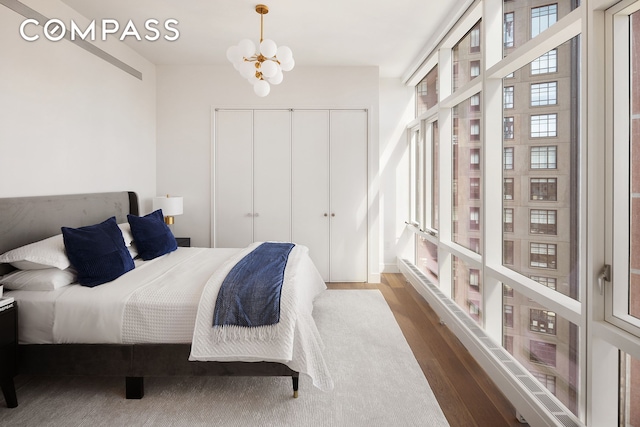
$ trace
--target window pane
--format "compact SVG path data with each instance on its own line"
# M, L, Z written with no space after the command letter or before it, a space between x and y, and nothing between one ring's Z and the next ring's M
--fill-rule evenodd
M417 104L416 109L416 117L419 116L438 103L438 66L436 65L416 86L416 100Z
M503 0L503 42L504 46L503 51L505 56L518 47L543 32L579 5L579 2L572 0L558 0L553 2L547 3L540 1L533 2L529 0Z
M631 133L629 175L629 206L630 210L629 221L629 290L629 314L640 319L640 101L640 77L637 73L640 69L640 44L638 40L640 29L640 12L636 12L631 15L631 26L632 30L630 59L631 65L631 113Z
M481 196L480 192L481 184L481 150L480 111L470 109L471 97L453 108L454 125L452 143L453 164L452 193L453 211L455 215L452 219L453 241L479 253L481 248L471 248L470 239L476 239L480 242L481 234L481 220L480 216Z
M437 121L432 124L431 130L432 132L432 200L431 227L435 230L439 230L439 136L438 123Z
M480 20L470 31L470 32L453 47L453 91L463 86L474 78L480 74L481 64L481 47Z
M514 132L503 139L504 163L513 162L513 168L503 167L503 209L513 209L512 225L503 222L504 240L510 242L514 257L504 258L504 265L527 277L543 277L557 291L579 300L578 263L579 258L578 219L578 199L580 194L577 164L579 157L579 88L578 80L580 51L579 36L553 49L553 58L564 58L556 69L553 79L543 74L532 74L528 72L539 59L515 72L513 78L503 79L503 86L513 86L515 93L531 94L530 102L515 102L514 107L503 112L503 122L528 124L530 129ZM513 150L513 159L508 159L511 150Z
M640 425L640 361L630 355L620 352L620 364L619 368L620 376L619 380L620 398L620 412L619 410L620 420L619 425L623 427L631 427Z
M480 273L478 269L471 268L461 259L454 256L452 259L452 267L453 289L454 299L458 305L462 308L480 325L482 325L482 286Z
M503 292L503 309L505 317L505 326L503 330L503 345L538 381L540 385L548 390L558 398L568 409L577 414L579 386L578 382L579 374L579 327L516 291L510 289L509 293ZM511 326L507 326L506 321L507 312L513 320Z
M438 247L423 237L418 237L417 258L417 266L435 285L439 285L438 272Z

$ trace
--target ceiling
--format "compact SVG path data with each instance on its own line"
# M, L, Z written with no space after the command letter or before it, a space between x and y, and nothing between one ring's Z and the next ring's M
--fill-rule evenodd
M443 30L443 23L460 8L462 2L450 0L326 0L320 1L298 0L264 0L270 11L264 17L264 38L270 38L280 45L287 45L293 50L296 66L379 66L380 77L401 77L425 52ZM144 22L152 17L162 22L170 18L178 20L179 39L171 43L163 39L152 42L127 37L127 43L140 54L155 64L184 64L195 65L230 64L225 57L227 48L248 37L257 43L260 31L260 15L255 12L256 0L87 0L61 0L90 20L117 19L122 27L131 19L142 36L149 33L144 29Z

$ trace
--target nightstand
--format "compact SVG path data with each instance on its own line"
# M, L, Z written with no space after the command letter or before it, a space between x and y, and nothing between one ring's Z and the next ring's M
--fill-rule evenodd
M13 408L18 406L17 398L13 378L17 374L18 346L18 331L17 304L14 302L6 306L0 307L0 384L5 400L7 407Z
M176 239L178 247L190 247L190 237L176 237Z

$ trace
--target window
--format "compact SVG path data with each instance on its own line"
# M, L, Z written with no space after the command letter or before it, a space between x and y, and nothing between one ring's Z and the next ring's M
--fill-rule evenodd
M531 331L535 332L544 333L552 335L556 335L556 316L555 312L545 310L535 309L530 309L530 322L529 327Z
M471 317L477 320L479 319L479 315L480 311L479 306L479 301L473 300L469 300L469 313Z
M531 84L531 106L557 105L557 82L553 82L539 83Z
M503 121L504 127L504 139L514 139L514 117L504 117Z
M470 78L474 78L480 75L480 61L478 60L472 60L474 61L470 61Z
M503 108L506 109L510 109L514 108L514 86L507 86L503 88Z
M512 298L514 295L513 288L507 285L503 285L503 297L507 297Z
M504 13L503 32L503 42L505 48L512 47L514 46L514 12Z
M557 146L535 146L531 147L530 158L530 165L531 169L557 169Z
M473 170L479 170L480 168L480 149L478 148L474 148L470 150L470 169Z
M507 352L508 352L513 355L513 336L508 335L504 334L503 337L503 346Z
M504 309L503 324L506 328L507 327L513 328L514 324L513 313L513 306L511 305L504 305Z
M503 264L508 264L510 265L514 264L514 242L509 240L504 240L503 243Z
M470 99L470 103L471 105L470 107L470 111L480 111L480 96L479 94L475 94L477 95L473 95Z
M531 74L533 75L550 73L557 72L557 49L553 49L538 58L531 63Z
M548 28L552 25L557 21L557 4L553 4L545 6L533 8L531 10L531 38L533 38Z
M532 209L530 212L530 234L539 234L556 235L557 233L556 219L557 211L555 210L550 210Z
M426 112L430 108L436 105L438 101L438 67L437 65L427 73L427 74L416 86L416 117Z
M556 367L556 344L532 340L530 342L530 361L538 363L549 366Z
M470 230L479 230L480 228L480 208L478 207L471 207L470 210L470 224L469 226Z
M503 211L503 231L506 232L513 232L514 230L513 219L513 215L514 211L513 208L504 208Z
M557 201L557 178L530 178L530 199L540 201Z
M540 243L530 243L530 267L555 269L557 264L556 244Z
M531 279L551 289L556 290L556 286L557 280L556 278L540 276L531 276Z
M480 27L476 27L471 30L470 35L470 52L475 53L480 52Z
M470 269L469 272L469 286L475 290L475 291L479 291L479 278L480 274L478 269Z
M557 136L557 114L531 115L531 138L553 137Z
M514 148L512 147L506 147L503 151L503 168L506 170L512 170L514 166Z
M513 200L514 198L514 179L512 178L504 178L503 188L503 192L504 200Z
M469 181L470 189L470 199L471 199L475 200L480 199L480 178L474 177L475 178L470 178L470 183Z
M477 253L480 253L480 239L478 238L469 238L469 249Z
M470 139L474 141L476 141L480 139L480 120L478 119L471 119L470 122Z
M553 394L556 395L556 378L555 376L538 372L531 372L532 376Z

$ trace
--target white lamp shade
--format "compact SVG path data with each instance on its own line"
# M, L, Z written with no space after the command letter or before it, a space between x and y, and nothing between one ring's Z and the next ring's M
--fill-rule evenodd
M244 39L239 42L238 47L239 50L242 56L246 58L249 58L255 55L255 44L249 39Z
M277 48L277 52L276 56L280 62L287 62L292 59L293 59L292 52L292 51L289 47L285 46L281 46Z
M274 62L270 60L265 60L261 65L260 70L264 76L266 78L270 78L274 76L278 71L279 65L278 65Z
M260 51L265 57L270 58L274 57L276 54L277 50L277 46L275 42L270 39L266 39L261 42L260 47Z
M183 214L183 198L171 196L172 197L165 196L160 197L155 197L153 200L153 211L161 209L164 216L174 216Z
M270 86L268 82L263 80L258 80L254 85L254 91L258 96L263 97L268 95L270 91Z

